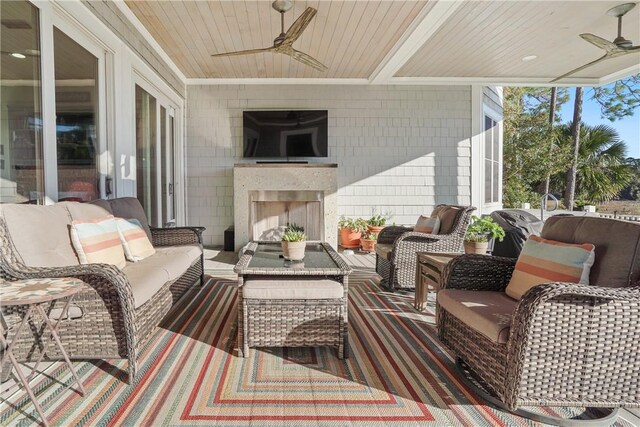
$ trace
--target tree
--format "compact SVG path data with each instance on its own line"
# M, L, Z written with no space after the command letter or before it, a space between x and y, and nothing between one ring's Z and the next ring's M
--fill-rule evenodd
M633 170L631 165L627 162L626 155L627 148L625 143L621 141L616 130L606 125L590 126L583 123L579 126L570 123L559 128L561 132L559 140L560 145L575 148L575 138L573 133L576 128L580 129L578 154L576 164L575 195L581 202L592 204L608 201L617 196L632 180ZM559 173L556 185L562 180Z
M580 142L580 130L582 113L583 91L582 87L575 87L574 111L571 131L573 146L573 155L570 167L566 173L566 182L564 196L565 205L568 210L573 210L574 204L576 181L577 166L579 154Z
M631 179L628 185L621 191L620 196L622 199L629 200L633 200L640 201L640 159L628 158L627 163L631 169Z

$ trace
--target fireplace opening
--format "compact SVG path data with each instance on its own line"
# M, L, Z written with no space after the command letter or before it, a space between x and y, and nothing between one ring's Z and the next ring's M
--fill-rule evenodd
M324 240L324 208L323 203L324 195L322 191L287 190L280 190L276 191L249 191L250 230L253 240L262 241L279 241L287 224L296 224L303 227L308 240Z

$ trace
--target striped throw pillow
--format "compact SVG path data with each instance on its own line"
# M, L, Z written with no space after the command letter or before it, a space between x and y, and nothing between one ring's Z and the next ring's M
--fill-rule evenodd
M112 214L104 218L89 220L78 220L72 221L70 233L73 246L76 251L81 264L100 263L105 263L114 265L121 268L125 266L126 262L115 219Z
M507 295L518 300L531 288L538 285L551 282L564 282L584 284L588 284L590 271L595 259L595 246L591 244L570 244L544 239L532 234L526 242L516 264L515 269L506 290Z
M116 222L121 243L124 249L125 255L128 261L136 262L152 255L156 252L140 222L136 219L132 219L116 218Z
M440 221L438 217L428 217L421 215L418 220L414 228L414 231L429 234L438 234L440 226Z

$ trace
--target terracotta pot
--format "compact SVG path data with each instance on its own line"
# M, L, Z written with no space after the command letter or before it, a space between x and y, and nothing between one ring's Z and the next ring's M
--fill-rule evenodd
M281 244L284 258L288 260L296 261L301 260L304 258L306 246L306 241L292 242L281 241Z
M360 240L363 232L353 230L346 228L341 228L340 231L341 245L345 248L349 248L351 249L360 247Z
M486 254L488 249L488 242L469 242L465 241L464 244L464 249L466 254Z
M375 233L379 235L380 231L386 226L376 226L368 225L368 233Z
M370 252L374 252L377 242L377 240L371 239L361 239L361 246L363 251Z

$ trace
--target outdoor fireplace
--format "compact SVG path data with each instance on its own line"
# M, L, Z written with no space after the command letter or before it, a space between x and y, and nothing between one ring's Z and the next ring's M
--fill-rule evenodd
M243 245L252 240L279 240L282 232L288 222L303 226L309 240L323 240L337 248L337 164L247 164L234 165L234 204L235 250L239 250Z

